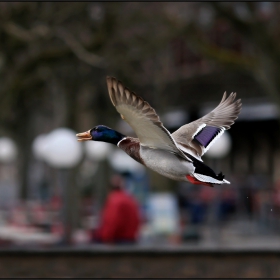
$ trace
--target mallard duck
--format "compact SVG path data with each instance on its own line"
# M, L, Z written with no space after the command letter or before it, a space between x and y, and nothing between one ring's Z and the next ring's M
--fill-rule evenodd
M219 105L213 110L201 118L182 126L172 134L165 128L156 112L147 102L124 86L120 81L113 77L107 77L107 85L111 101L124 120L132 127L138 138L135 138L124 135L104 125L99 125L85 132L77 134L78 141L85 141L89 140L100 141L111 143L117 146L138 162L162 175L177 181L188 181L194 184L200 184L212 187L215 184L229 184L222 173L216 174L210 167L203 163L202 157L217 138L221 136L225 130L229 129L237 118L242 106L240 99L235 101L236 93L232 93L227 97L226 91Z

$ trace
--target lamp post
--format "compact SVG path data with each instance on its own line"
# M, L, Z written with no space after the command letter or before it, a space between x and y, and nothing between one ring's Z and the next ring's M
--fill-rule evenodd
M207 153L206 154L207 157L212 158L213 164L213 169L217 171L218 165L218 161L228 155L232 145L231 140L229 133L226 130L213 144L209 149ZM212 218L215 225L216 230L213 233L213 240L217 241L218 243L220 240L220 226L218 214L218 208L220 204L221 198L221 188L217 188L217 194L213 203L212 207L212 211L210 211L210 213L212 212Z
M47 169L46 163L44 159L45 157L46 150L47 144L47 134L40 134L33 140L32 147L32 151L34 156L37 161L36 162L36 182L36 189L35 191L39 193L40 198L44 198L48 194L50 194L50 190L48 186L48 180L46 175Z
M1 184L1 206L10 206L12 205L10 204L15 202L17 197L16 190L16 184L15 179L13 175L11 176L11 172L6 172L10 170L5 170L8 169L13 168L15 167L10 165L16 160L18 153L17 147L14 141L11 139L7 137L1 137L0 140L0 156L1 178L0 180Z
M60 177L60 181L63 187L63 211L64 233L62 243L68 246L71 242L72 229L73 225L72 212L71 210L76 207L72 207L76 204L73 200L77 197L73 196L75 179L71 180L69 178L69 171L76 166L82 157L82 149L81 145L77 142L76 138L76 134L73 130L66 128L57 128L51 132L47 135L42 135L37 138L33 146L33 150L37 156L37 158L45 161L50 166L59 170Z
M113 148L111 144L103 142L93 141L87 141L83 144L85 144L85 153L88 159L92 161L97 162L98 164L97 172L96 173L98 177L95 183L96 188L92 190L94 191L93 195L95 198L96 203L94 204L95 210L94 208L94 212L98 212L100 209L104 201L106 196L107 186L109 179L108 172L107 159L108 155L112 152Z

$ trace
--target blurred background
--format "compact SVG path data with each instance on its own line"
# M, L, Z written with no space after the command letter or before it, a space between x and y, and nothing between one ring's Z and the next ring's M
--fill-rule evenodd
M279 133L280 79L280 28L279 19L280 5L276 2L231 2L143 3L85 2L81 3L31 2L0 2L0 244L0 248L57 248L63 246L93 249L102 245L147 247L152 246L182 248L255 248L268 249L280 246L280 164ZM135 136L130 127L122 120L109 99L106 82L106 75L114 76L152 105L169 131L173 132L181 126L206 114L219 103L224 92L236 92L243 104L241 114L236 122L204 156L204 161L218 172L222 171L231 184L211 188L172 181L142 167L111 144L94 142L82 143L76 141L75 133L85 131L99 124L104 124L130 136ZM135 211L127 237L116 234L125 230L111 228L127 214L126 207ZM124 207L120 211L113 207ZM103 230L109 224L111 229Z

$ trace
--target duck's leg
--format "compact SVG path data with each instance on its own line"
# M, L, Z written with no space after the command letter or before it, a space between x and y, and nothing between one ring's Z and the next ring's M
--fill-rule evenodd
M210 183L202 182L198 180L190 175L187 175L186 177L189 181L190 182L193 184L203 185L205 186L214 187L214 185Z

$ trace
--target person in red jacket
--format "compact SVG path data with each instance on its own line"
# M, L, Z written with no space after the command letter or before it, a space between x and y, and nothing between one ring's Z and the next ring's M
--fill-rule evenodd
M123 182L121 177L115 176L112 180L112 189L108 196L101 214L101 219L100 226L93 233L93 240L100 243L118 243L122 244L129 243L134 243L137 241L138 233L140 225L140 217L139 208L137 203L135 199L123 189Z

